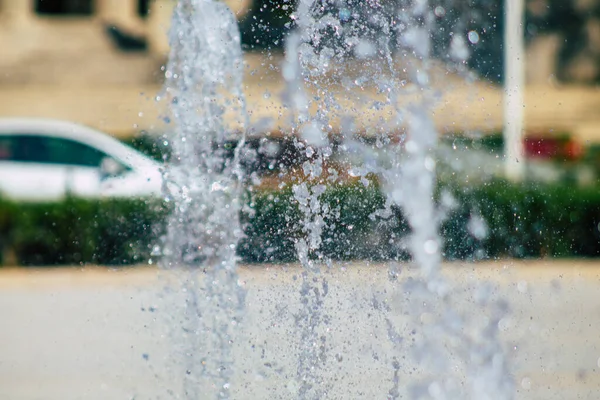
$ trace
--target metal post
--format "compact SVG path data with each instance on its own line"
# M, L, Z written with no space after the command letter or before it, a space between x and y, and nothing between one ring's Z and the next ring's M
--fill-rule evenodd
M525 166L524 162L523 143L524 108L524 91L525 87L524 70L525 45L524 40L524 0L505 0L504 49L504 57L505 61L504 68L504 139L505 161L505 173L507 178L514 181L519 181L523 179Z

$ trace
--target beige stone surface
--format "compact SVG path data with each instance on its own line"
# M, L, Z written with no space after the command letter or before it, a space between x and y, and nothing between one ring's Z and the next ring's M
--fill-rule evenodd
M15 400L126 399L183 398L183 380L188 361L172 352L183 336L178 329L185 296L180 283L187 275L166 273L147 267L138 269L111 270L102 268L68 269L0 270L0 398ZM600 264L596 261L553 260L527 261L500 260L495 262L472 264L455 263L444 266L444 276L457 288L455 306L475 321L489 317L475 306L472 287L488 282L495 288L492 293L507 301L511 311L498 325L515 385L514 398L518 400L595 399L600 391L600 343L597 338L600 327ZM418 326L405 315L410 300L402 286L415 273L407 265L399 264L399 282L388 281L388 265L357 263L335 264L325 275L329 283L329 293L324 299L324 308L330 317L325 335L329 355L321 373L329 389L329 398L350 399L384 399L393 385L393 357L400 361L400 390L403 394L414 380L413 365L405 344L410 342L412 328ZM298 308L300 286L298 266L244 266L240 271L240 282L247 291L244 321L234 342L236 369L232 384L232 399L295 399L296 348L299 332L293 321ZM397 331L404 343L397 346L388 339L388 320Z

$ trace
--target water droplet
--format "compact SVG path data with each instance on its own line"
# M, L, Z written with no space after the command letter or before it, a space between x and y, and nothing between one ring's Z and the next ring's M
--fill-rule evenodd
M418 149L418 145L412 140L410 140L406 142L405 147L407 152L410 153L415 153Z
M434 170L436 164L433 158L431 157L426 157L425 160L424 165L427 170L431 172L432 171Z
M445 16L446 12L445 8L441 6L437 6L434 11L435 15L440 18Z
M161 250L160 246L156 245L152 248L151 256L157 256L161 255Z
M451 41L450 48L450 53L453 58L458 61L464 61L468 59L469 55L469 49L463 36L459 35L454 35Z
M479 41L479 36L477 32L475 31L469 31L468 33L468 37L469 41L473 44L477 44Z
M532 383L530 378L526 377L522 379L521 384L521 385L523 389L527 390L531 389Z
M498 323L498 328L500 331L504 331L508 330L511 326L511 322L510 319L506 318L502 318Z
M438 245L437 241L433 240L427 240L424 244L424 251L429 254L434 254L438 249Z
M344 8L339 11L339 17L340 21L344 22L349 20L351 16L351 13L349 9L345 8Z
M478 240L482 240L486 238L488 234L488 227L486 222L484 218L479 215L475 214L470 217L468 224L468 230L471 235Z
M429 76L426 71L423 71L421 70L417 72L416 79L418 84L422 86L425 86L429 84Z
M355 50L356 56L359 58L368 58L374 56L376 52L376 49L374 45L370 42L366 40L361 40L356 46L354 50Z

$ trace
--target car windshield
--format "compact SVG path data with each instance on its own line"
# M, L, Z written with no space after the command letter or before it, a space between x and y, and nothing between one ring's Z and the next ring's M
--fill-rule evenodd
M103 159L107 157L105 153L87 145L76 141L62 138L33 135L11 135L0 137L0 160L6 160L10 161L68 165L88 167L99 167Z

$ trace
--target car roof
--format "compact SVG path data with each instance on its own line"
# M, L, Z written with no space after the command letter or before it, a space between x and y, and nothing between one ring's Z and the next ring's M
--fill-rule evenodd
M0 118L0 137L13 134L30 135L40 135L68 139L82 143L98 149L124 163L132 167L158 167L158 163L109 135L91 128L71 122L59 120L38 118Z

